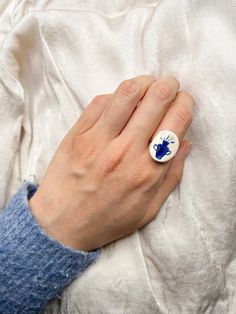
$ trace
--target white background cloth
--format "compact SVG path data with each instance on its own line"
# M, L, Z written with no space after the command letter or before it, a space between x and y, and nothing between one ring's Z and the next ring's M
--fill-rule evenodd
M107 313L116 314L193 313L236 314L236 98L236 1L194 0L40 0L1 0L0 39L0 206L4 206L6 202L19 187L23 180L35 175L40 180L60 141L95 95L112 92L122 80L141 74L151 74L159 78L165 75L175 75L181 83L181 89L192 93L196 102L194 121L186 137L193 142L193 149L186 163L182 184L168 199L157 218L145 228L134 234L105 247L101 258L67 288L63 292L61 300L53 301L44 313Z

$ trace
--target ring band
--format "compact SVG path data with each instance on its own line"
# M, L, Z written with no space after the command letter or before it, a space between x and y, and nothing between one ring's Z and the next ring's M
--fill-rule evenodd
M176 153L177 153L179 146L179 141L177 136L174 132L166 130L162 131L160 131L153 139L150 144L149 149L150 154L153 159L158 162L165 162L173 158Z

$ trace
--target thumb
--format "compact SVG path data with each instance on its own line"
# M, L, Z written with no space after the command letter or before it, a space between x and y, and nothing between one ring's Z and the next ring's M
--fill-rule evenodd
M173 159L169 168L161 184L152 200L150 204L147 212L140 224L139 229L154 219L158 213L161 207L164 202L173 191L180 183L182 178L185 160L189 153L191 149L192 145L189 141L183 141L177 153Z

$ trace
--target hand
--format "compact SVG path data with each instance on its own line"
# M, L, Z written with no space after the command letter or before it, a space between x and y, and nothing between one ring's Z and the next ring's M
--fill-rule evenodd
M62 141L47 170L37 191L30 201L30 206L34 215L44 230L51 236L66 245L78 249L88 251L101 247L117 239L127 235L142 227L155 218L162 204L180 181L182 176L184 161L190 149L190 143L183 141L177 154L170 162L160 164L151 159L148 149L149 142L156 133L165 129L174 131L181 142L192 120L193 104L193 98L187 93L178 93L179 85L178 81L170 76L157 82L153 76L141 76L122 82L113 94L95 97L76 123Z

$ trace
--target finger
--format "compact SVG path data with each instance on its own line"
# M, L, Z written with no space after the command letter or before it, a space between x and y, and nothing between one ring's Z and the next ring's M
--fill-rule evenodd
M127 134L133 138L138 138L137 144L141 145L145 147L149 141L166 112L169 106L175 98L179 87L179 82L175 78L171 77L167 77L163 79L158 81L157 81L150 86L141 103L132 116L124 129L123 134Z
M103 95L99 95L93 98L93 99L83 112L79 119L74 126L74 131L81 134L89 130L97 121L105 109L105 108L111 99L113 94L105 94Z
M109 138L113 138L117 136L123 129L133 113L137 105L144 96L146 92L149 87L155 80L154 76L142 75L122 82L116 90L109 104L104 111L95 127L99 130L99 133Z
M169 168L161 184L152 200L150 205L143 219L140 223L139 228L141 228L145 225L150 222L155 218L164 202L174 190L180 183L182 178L185 160L189 153L191 149L191 143L187 141L183 141L181 145L179 150L173 159Z
M170 130L176 134L180 142L182 141L192 121L194 103L193 99L190 94L183 92L179 92L175 100L170 106L160 124L153 136L154 138L158 132L165 130ZM167 172L172 160L163 163L158 166L159 175L161 175L164 177ZM155 163L157 162L152 159L150 155L150 161ZM149 151L149 146L145 148Z
M179 139L181 142L188 129L191 124L193 115L194 103L193 99L191 95L185 92L179 92L175 100L171 105L167 111L163 119L162 120L153 136L154 138L157 133L158 133L163 130L168 130L172 131L176 134Z

